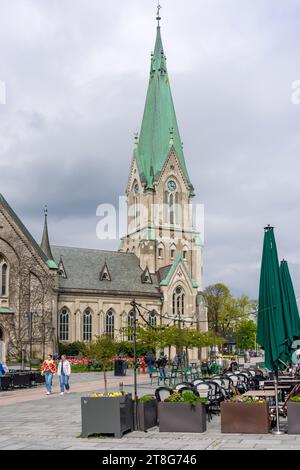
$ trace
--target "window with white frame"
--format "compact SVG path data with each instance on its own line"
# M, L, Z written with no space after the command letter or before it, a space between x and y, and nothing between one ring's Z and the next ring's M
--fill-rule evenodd
M88 308L84 311L83 318L83 340L86 341L91 341L92 339L92 313L90 309Z
M157 315L155 311L153 311L149 314L148 321L149 325L153 328L156 328L157 324Z
M61 311L59 317L59 337L61 341L68 341L69 339L69 312L67 308L65 306Z
M105 317L105 334L111 336L113 339L114 337L114 329L115 322L114 311L111 309L109 309Z

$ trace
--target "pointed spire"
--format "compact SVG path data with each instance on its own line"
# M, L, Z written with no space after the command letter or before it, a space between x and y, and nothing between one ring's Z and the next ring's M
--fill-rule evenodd
M47 220L48 214L48 210L47 205L45 205L44 212L44 218L45 216L43 234L41 244L41 248L48 258L48 260L53 260L53 256L51 251L49 239L48 228Z
M166 58L162 42L160 23L160 10L161 6L158 3L157 20L158 22L154 52L151 55L151 61L150 76L143 118L138 144L134 150L141 180L146 184L146 188L153 189L155 181L159 179L162 170L170 152L170 129L173 129L172 139L172 143L182 169L192 193L193 189L189 179L184 157L173 101L167 69Z

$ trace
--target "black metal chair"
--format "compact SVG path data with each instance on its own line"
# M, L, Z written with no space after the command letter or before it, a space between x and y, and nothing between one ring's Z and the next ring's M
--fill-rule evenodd
M199 396L199 395L198 391L194 388L192 388L188 386L185 386L181 387L181 388L177 390L180 394L182 394L187 391L192 392L194 395Z
M12 388L12 376L11 374L7 374L7 375L0 376L0 390L8 390Z
M164 401L167 398L172 394L173 394L173 390L167 387L161 386L163 387L158 387L155 391L155 396L158 402Z

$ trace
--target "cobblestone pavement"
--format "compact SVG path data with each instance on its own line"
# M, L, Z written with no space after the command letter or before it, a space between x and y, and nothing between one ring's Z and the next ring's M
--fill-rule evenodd
M86 392L103 390L102 374L96 373L73 375L71 383L72 393L60 396L56 378L53 396L46 396L43 385L34 389L0 393L0 449L78 449L111 450L134 450L138 449L153 450L232 450L250 449L254 450L277 449L300 449L300 436L280 435L254 435L220 434L220 418L215 416L209 424L205 434L159 433L157 427L146 433L136 431L125 435L121 440L110 437L84 439L80 437L81 430L80 399ZM133 376L123 377L114 377L110 376L109 381L111 390L116 390L120 381L123 381L125 390L132 391ZM139 376L139 395L154 392L155 386L151 387L149 380L146 376Z

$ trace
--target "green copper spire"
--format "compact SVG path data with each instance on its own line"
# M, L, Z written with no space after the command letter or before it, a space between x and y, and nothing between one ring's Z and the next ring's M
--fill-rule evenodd
M44 211L44 218L45 216L44 223L44 227L41 244L41 248L45 254L48 258L48 260L53 260L53 256L51 250L49 239L48 228L47 219L48 215L48 211L47 206L45 206Z
M138 144L135 149L135 154L141 179L146 184L146 188L151 189L154 187L154 183L159 177L170 151L173 146L177 155L188 184L190 183L186 166L173 102L167 69L166 60L163 47L159 22L161 18L159 14L160 7L159 6L157 17L158 22L156 40L154 52L151 57L151 61L150 76L143 119ZM192 185L190 185L191 193L193 193Z

